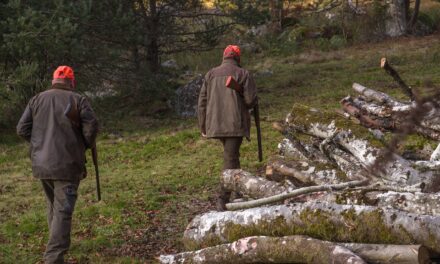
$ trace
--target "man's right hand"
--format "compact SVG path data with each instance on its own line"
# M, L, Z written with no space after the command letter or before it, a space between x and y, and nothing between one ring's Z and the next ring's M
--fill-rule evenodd
M203 138L206 138L207 137L205 133L202 132L201 134Z

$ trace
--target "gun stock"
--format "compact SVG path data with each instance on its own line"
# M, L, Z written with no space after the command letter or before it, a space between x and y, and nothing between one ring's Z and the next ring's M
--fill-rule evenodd
M227 78L225 86L236 91L241 94L242 92L242 88L238 82L231 76L227 76L229 77Z

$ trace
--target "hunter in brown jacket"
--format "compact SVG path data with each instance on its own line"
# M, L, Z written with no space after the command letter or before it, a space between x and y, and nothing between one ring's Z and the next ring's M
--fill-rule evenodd
M224 50L223 59L223 63L219 66L210 70L205 76L203 85L200 92L198 106L198 114L199 126L203 137L219 139L222 143L224 148L224 156L223 170L240 168L239 151L243 137L250 138L250 129L251 123L249 111L257 102L257 93L255 83L249 72L240 66L240 48L237 46L230 45ZM221 187L218 199L218 210L225 210L224 204L229 201L230 193ZM226 81L229 76L232 76L242 88L242 94L225 86Z
M17 126L17 134L30 142L32 169L34 177L41 180L47 199L49 233L49 239L44 256L45 263L64 263L64 255L69 248L72 216L77 196L77 191L80 180L86 176L85 159L85 149L93 146L98 130L98 125L96 117L89 103L85 97L75 92L75 83L73 71L69 66L60 66L54 73L54 77L51 88L33 97L29 102ZM79 120L71 120L65 115L70 111L76 111Z

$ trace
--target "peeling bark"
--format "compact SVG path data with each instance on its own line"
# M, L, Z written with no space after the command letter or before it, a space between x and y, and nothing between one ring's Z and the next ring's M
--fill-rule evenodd
M201 250L181 253L174 255L160 256L160 262L164 264L183 264L187 263L202 264L211 264L270 263L308 263L325 264L329 263L340 264L352 263L353 264L364 264L366 262L349 250L340 245L303 236L272 237L262 236L255 236L240 239L232 243L219 245L214 247L209 247Z
M351 242L389 244L421 244L436 253L440 253L440 217L412 214L392 209L386 209L369 206L359 206L343 205L315 202L308 202L303 204L281 205L249 209L240 211L210 212L196 216L188 226L184 234L184 242L186 246L193 249L202 246L211 246L234 241L240 238L256 235L276 235L280 236L293 235L307 235L319 239L340 242Z

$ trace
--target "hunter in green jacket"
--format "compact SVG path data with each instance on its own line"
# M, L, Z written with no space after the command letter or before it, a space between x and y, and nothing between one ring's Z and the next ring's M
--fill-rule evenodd
M228 169L240 169L239 152L243 137L250 138L250 129L251 123L249 111L257 102L257 92L254 80L248 71L244 69L240 66L240 48L237 46L229 45L224 51L222 64L219 66L210 70L205 76L203 85L200 92L198 106L198 115L199 125L203 137L219 139L222 143L224 147L224 157L223 170ZM229 201L230 194L231 193L221 188L218 199L218 210L225 210L224 204ZM228 76L232 76L242 88L242 92L240 93L225 86Z

